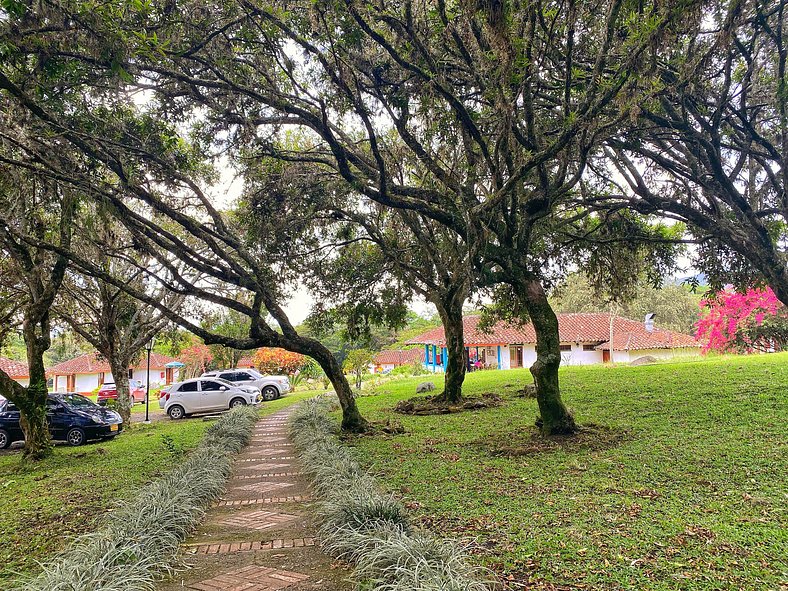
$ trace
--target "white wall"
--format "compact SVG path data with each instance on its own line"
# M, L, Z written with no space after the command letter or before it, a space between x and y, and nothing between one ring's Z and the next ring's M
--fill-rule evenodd
M29 379L27 378L14 378L16 382L25 387L29 385Z
M501 360L500 369L510 369L510 351L508 345L501 345Z
M380 373L382 373L393 370L396 366L392 363L388 363L384 364L368 364L368 373L374 373L378 367L382 368Z
M150 380L151 388L159 387L165 384L166 380L166 369L161 369L151 368L150 373ZM135 369L134 368L132 378L140 381L145 386L147 382L147 368ZM173 382L177 382L178 370L173 370Z
M523 346L523 368L530 368L535 362L537 357L535 348L535 344L527 344Z
M603 354L601 350L586 351L582 349L584 344L597 344L595 343L578 343L568 343L572 347L571 351L561 351L562 365L578 365L599 364L603 363Z

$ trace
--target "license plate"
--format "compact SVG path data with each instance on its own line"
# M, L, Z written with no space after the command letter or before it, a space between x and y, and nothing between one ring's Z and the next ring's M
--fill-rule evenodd
M119 427L118 424L113 424L111 425L110 426L110 430L113 431L117 431Z

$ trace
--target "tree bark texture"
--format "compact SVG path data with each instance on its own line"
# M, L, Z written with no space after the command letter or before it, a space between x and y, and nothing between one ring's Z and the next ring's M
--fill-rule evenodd
M306 347L302 347L300 352L310 355L318 362L333 386L340 403L342 411L342 422L341 426L343 431L357 433L366 431L369 425L359 412L351 387L340 365L334 356L328 349L318 342L310 339Z
M542 432L549 435L576 433L577 428L573 418L561 399L558 371L561 359L559 330L557 317L549 303L545 292L540 282L535 279L528 279L522 282L521 296L536 333L536 349L537 359L530 369L536 386L536 396L540 412Z
M27 357L29 369L29 383L23 394L9 399L20 409L20 426L23 432L25 439L24 457L35 460L42 459L50 453L52 447L47 418L47 406L48 388L43 356L49 345L49 325L48 318L45 314L45 319L41 324L25 317L23 333L27 351Z
M128 373L129 362L125 360L113 357L108 360L116 388L117 398L117 410L122 419L124 429L129 428L131 423L131 414L132 402L130 390L130 385Z
M449 403L458 403L462 401L462 389L466 373L468 359L464 343L463 311L462 307L465 299L458 295L436 304L444 329L447 354L447 361L444 379L444 391L435 397L439 401Z

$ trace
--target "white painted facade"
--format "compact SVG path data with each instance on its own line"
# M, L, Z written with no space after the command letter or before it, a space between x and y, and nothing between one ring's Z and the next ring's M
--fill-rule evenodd
M485 360L488 367L497 367L501 369L510 369L518 366L513 362L518 348L522 350L522 364L518 367L529 368L536 360L535 344L524 344L522 345L500 345L500 363L498 367L498 346L479 347L479 357ZM604 360L604 352L595 348L599 342L562 343L563 347L569 350L561 350L562 366L603 364ZM699 350L692 348L678 348L676 349L649 349L629 351L614 350L612 356L612 363L628 363L644 356L652 356L658 359L668 359L683 356L697 355ZM435 366L431 364L425 364L426 370L441 372L445 369L439 364ZM476 347L470 346L471 357L475 359ZM439 361L441 357L439 348L438 357Z
M101 385L99 372L89 374L76 374L73 391L81 393L91 393ZM165 369L157 369L151 368L150 376L151 378L151 390L165 385L166 381L166 374ZM66 392L68 388L67 383L67 376L57 376L57 382L52 384L55 392ZM147 369L133 369L132 378L141 381L144 387L147 381ZM105 372L103 383L115 381L111 373ZM179 381L179 369L175 368L173 371L173 383Z
M29 384L29 378L13 378L16 382L23 386L27 387Z

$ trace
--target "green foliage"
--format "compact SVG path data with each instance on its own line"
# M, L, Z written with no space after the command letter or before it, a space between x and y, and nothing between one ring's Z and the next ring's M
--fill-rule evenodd
M248 336L250 323L247 317L233 310L222 309L206 314L201 323L202 327L222 336L242 338ZM221 369L236 367L238 361L249 352L218 345L209 345L210 352L213 356L212 366Z
M343 365L344 371L354 374L356 378L356 388L360 390L363 375L369 371L369 365L374 361L375 353L367 349L356 349L349 352L345 358Z
M537 401L517 395L530 377L528 370L474 372L467 377L463 391L471 396L493 391L504 398L504 406L479 412L413 417L392 413L397 401L410 398L419 379L388 382L377 389L376 395L358 399L360 409L368 419L383 422L396 418L406 430L404 435L382 434L353 441L363 468L373 467L384 490L399 491L414 520L424 520L446 535L474 539L481 552L473 554L473 563L493 569L498 576L516 586L675 590L700 591L779 588L786 556L784 479L788 466L784 447L788 405L784 390L788 379L788 353L742 357L733 356L632 367L568 367L561 369L562 393L585 428L574 443L543 439L534 432Z

